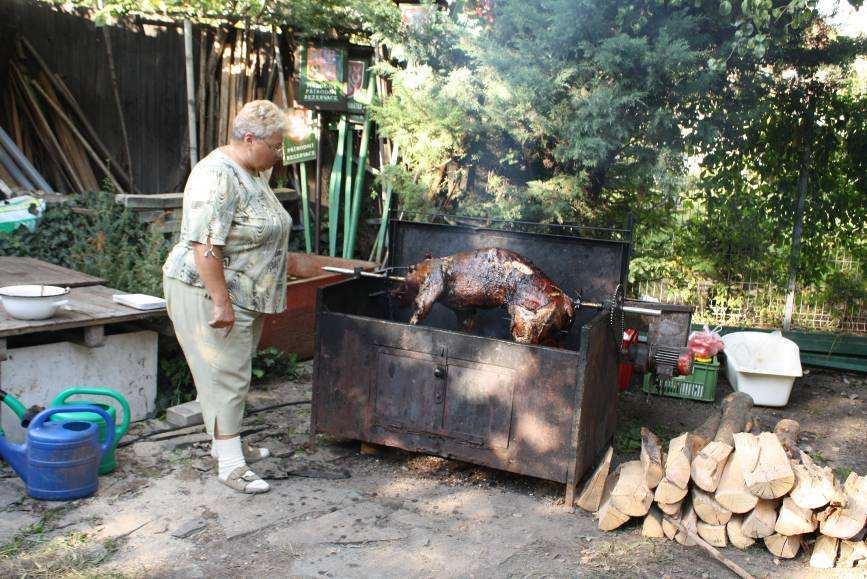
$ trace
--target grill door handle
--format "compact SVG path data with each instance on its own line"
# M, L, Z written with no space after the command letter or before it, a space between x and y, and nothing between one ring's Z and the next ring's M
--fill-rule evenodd
M442 366L436 366L434 370L434 376L437 378L441 379L445 378L446 374L446 369Z

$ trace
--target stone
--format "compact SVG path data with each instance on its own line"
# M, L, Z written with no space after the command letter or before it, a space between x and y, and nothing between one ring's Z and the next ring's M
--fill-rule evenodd
M166 421L175 426L180 427L185 427L194 426L199 424L203 424L203 418L200 403L195 400L168 408L166 412Z
M173 531L170 536L180 539L185 539L202 530L208 525L208 521L200 517L188 521L184 523L174 531Z

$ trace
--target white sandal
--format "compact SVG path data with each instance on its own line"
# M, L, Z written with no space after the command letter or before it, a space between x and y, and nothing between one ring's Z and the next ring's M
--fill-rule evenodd
M218 480L222 483L236 491L248 494L258 494L267 492L271 489L269 485L245 465L241 465L233 470L225 480L218 477ZM251 484L261 480L266 485L264 488L259 485Z

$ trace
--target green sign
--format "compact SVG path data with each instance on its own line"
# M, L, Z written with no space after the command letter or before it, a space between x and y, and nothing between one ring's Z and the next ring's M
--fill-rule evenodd
M317 159L318 131L313 120L311 111L299 108L287 112L287 118L289 122L289 128L283 142L283 165L289 165Z
M300 62L298 101L307 107L332 110L346 110L346 51L343 47L332 45L303 45L298 48L299 56L296 62Z

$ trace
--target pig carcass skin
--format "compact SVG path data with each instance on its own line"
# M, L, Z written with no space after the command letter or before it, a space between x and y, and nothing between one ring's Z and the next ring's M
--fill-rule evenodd
M409 323L416 324L428 315L435 302L439 302L454 310L464 330L471 332L475 324L475 310L502 307L511 315L511 333L516 342L532 344L555 344L560 333L569 330L574 320L574 302L549 278L526 258L512 251L499 248L485 248L438 258L429 257L419 263L409 267L404 285L400 290L405 303L414 297L415 309Z

